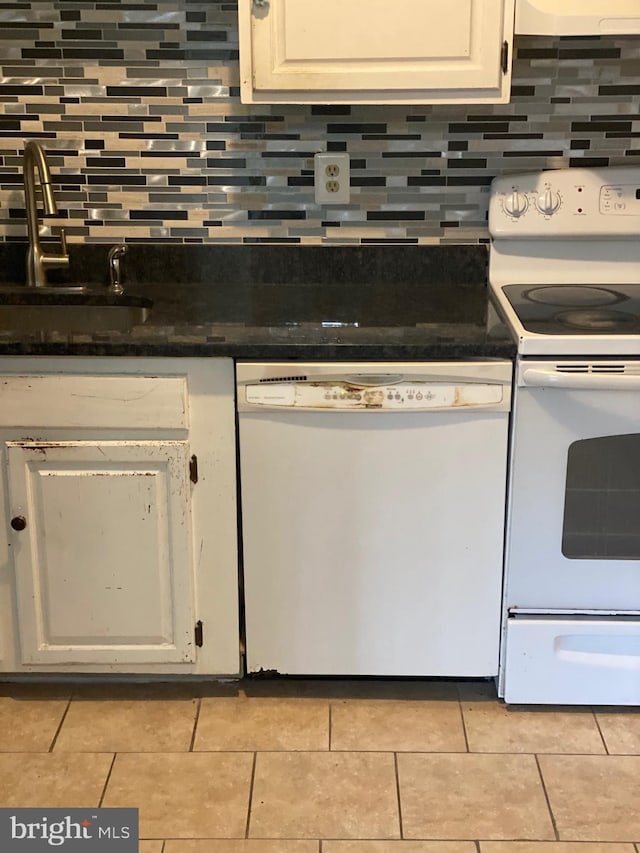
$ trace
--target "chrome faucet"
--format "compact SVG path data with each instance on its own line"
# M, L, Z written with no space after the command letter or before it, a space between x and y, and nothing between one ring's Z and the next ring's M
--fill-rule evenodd
M40 244L38 212L36 194L35 170L39 173L45 215L56 215L57 208L51 183L51 175L45 152L37 141L31 140L25 144L23 163L23 173L29 246L26 261L26 282L28 287L42 287L47 285L46 268L67 267L69 263L64 229L60 228L60 242L61 252L57 254L46 253Z

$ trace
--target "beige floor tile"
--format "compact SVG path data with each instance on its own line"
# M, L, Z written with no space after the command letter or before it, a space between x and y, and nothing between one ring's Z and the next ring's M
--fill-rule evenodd
M614 710L597 712L596 716L609 753L616 754L640 755L640 711L627 709Z
M40 754L16 754L0 753L0 807L96 807L99 803L113 758L111 754L74 754L56 755L52 753Z
M29 689L21 685L5 685L0 692L0 752L48 752L68 703L69 695L67 691L54 688Z
M466 745L459 702L456 697L449 700L415 701L389 700L348 700L331 702L331 750L354 750L434 752L466 752Z
M605 754L605 749L593 713L588 709L548 708L533 708L522 706L507 706L496 699L492 688L471 685L460 687L461 704L470 752L509 753L586 753Z
M105 692L104 689L88 690L73 698L56 742L54 751L96 752L100 751L121 752L156 752L189 751L196 717L198 700L187 695L160 693L145 688Z
M394 762L392 754L362 753L273 753L261 753L257 756L249 834L253 838L399 838L399 821Z
M600 841L634 841L640 837L640 756L556 756L544 755L539 758L544 782L561 840Z
M476 853L476 845L471 841L369 841L325 841L323 844L322 853Z
M419 755L399 754L398 761L402 818L405 838L474 839L554 839L554 832L534 756L527 755L423 754Z
M541 842L540 842L480 842L480 853L635 853L633 845L624 843Z
M326 700L265 698L259 697L241 698L202 698L194 746L194 750L233 750L256 751L285 750L328 750L329 738L329 705Z
M320 841L304 840L288 841L280 840L276 841L270 840L199 840L167 840L163 853L319 853Z
M139 853L163 853L163 840L155 840L153 841L139 841Z
M253 756L249 753L220 753L196 754L192 753L130 754L117 755L107 788L103 806L108 807L139 807L140 838L242 838L245 834Z

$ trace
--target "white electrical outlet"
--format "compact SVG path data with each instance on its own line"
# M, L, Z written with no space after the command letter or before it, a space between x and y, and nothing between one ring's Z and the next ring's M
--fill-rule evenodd
M321 205L349 203L350 198L350 161L349 154L345 152L339 153L324 152L315 154L314 163L315 203Z

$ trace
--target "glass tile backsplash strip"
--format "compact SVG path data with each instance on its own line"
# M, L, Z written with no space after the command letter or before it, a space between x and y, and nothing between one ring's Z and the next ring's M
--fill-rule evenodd
M413 106L245 106L239 101L237 3L214 0L0 0L0 240L25 240L26 234L20 167L24 140L37 137L48 151L59 199L60 218L46 222L45 235L64 223L71 241L115 243L119 240L190 243L475 243L488 240L486 221L489 184L494 176L511 172L584 165L601 166L640 163L640 40L636 37L517 37L511 102L507 105ZM351 159L351 196L348 205L316 206L313 191L313 154L323 150L347 151Z

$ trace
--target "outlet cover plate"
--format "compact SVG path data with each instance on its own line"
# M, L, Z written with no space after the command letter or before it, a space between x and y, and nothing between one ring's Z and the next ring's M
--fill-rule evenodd
M321 152L314 155L314 171L315 203L321 205L349 204L350 196L350 158L347 152Z

